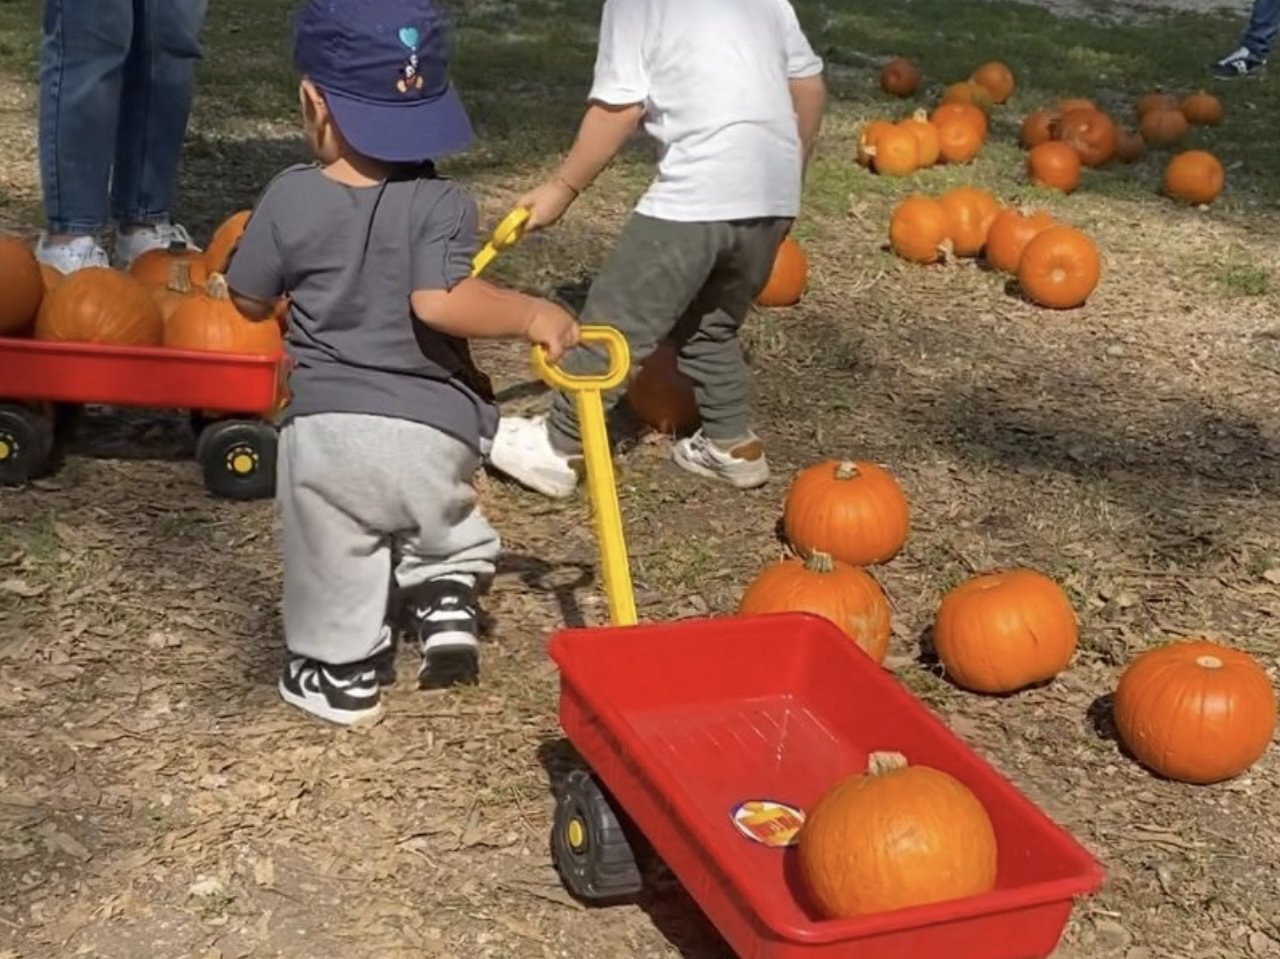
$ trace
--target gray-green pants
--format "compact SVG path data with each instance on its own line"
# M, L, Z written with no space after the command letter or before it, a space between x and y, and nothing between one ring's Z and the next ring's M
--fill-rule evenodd
M581 323L613 326L627 338L633 370L665 339L678 350L678 367L693 382L704 434L712 440L732 440L746 436L750 429L748 375L738 334L750 307L767 281L778 247L793 222L790 218L768 218L723 222L674 222L633 213L593 283L580 318ZM573 397L556 393L548 422L552 443L563 453L574 453L581 449ZM606 368L605 352L596 346L582 346L568 353L560 364L571 374L599 374ZM613 409L625 391L625 386L604 396L605 410Z

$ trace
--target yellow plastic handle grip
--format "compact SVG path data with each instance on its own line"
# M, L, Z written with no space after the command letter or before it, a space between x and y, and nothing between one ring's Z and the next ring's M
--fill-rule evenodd
M609 364L605 373L594 375L575 375L567 373L547 362L544 348L538 345L533 346L531 353L532 366L539 377L550 387L567 392L604 391L613 389L625 382L630 366L629 347L624 336L612 327L593 325L581 327L580 342L584 344L593 343L604 346L608 355Z
M496 258L499 253L514 246L524 236L531 213L530 209L519 207L510 212L497 227L488 242L476 255L472 263L472 275L477 277Z

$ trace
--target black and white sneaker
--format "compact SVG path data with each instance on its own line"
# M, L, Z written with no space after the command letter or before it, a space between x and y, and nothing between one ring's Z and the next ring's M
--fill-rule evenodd
M371 661L342 665L330 665L302 657L290 656L278 684L281 696L285 701L318 717L337 724L351 726L371 724L381 718L384 711L376 671Z
M479 613L474 590L469 584L453 579L438 579L415 588L408 612L410 630L416 635L422 656L419 678L420 688L435 689L477 684L479 676Z
M1266 59L1256 56L1247 46L1242 46L1226 56L1210 65L1209 70L1214 77L1220 79L1232 79L1260 75L1265 71Z

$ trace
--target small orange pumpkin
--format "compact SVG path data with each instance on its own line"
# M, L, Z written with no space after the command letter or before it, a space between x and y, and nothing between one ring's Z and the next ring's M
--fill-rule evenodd
M895 125L879 132L875 143L865 150L871 159L871 167L877 174L895 176L905 176L915 172L919 165L919 146L915 134L899 125Z
M867 122L861 129L856 146L857 162L863 166L870 166L875 144L878 137L884 131L892 128L893 124L886 120L878 119Z
M1025 149L1029 149L1054 139L1056 125L1061 116L1057 111L1049 110L1038 110L1029 114L1024 118L1020 132L1020 140Z
M891 248L895 254L911 262L922 264L932 264L946 258L950 254L951 244L949 238L950 222L945 208L934 198L921 195L913 195L903 200L895 209L890 221L889 240Z
M1099 167L1109 161L1114 153L1116 142L1116 126L1108 115L1098 110L1077 109L1063 114L1056 128L1056 137L1076 151L1085 167Z
M1218 98L1201 90L1188 96L1180 104L1180 109L1184 116L1190 124L1199 125L1216 126L1222 122L1224 115L1223 105Z
M1125 128L1117 129L1115 157L1123 163L1133 163L1145 156L1146 142L1138 132Z
M928 119L927 113L922 109L916 111L913 116L901 122L900 126L912 134L916 139L918 151L919 168L928 168L934 166L940 158L940 146L938 130Z
M858 567L888 562L901 550L909 533L909 507L901 487L887 470L867 462L831 459L807 467L796 475L784 500L783 527L787 540L801 556L822 552L841 562Z
M172 265L177 261L185 262L190 267L192 282L202 286L208 279L204 254L181 243L175 243L166 248L152 249L138 256L129 267L129 274L144 285L153 288L165 288L170 281Z
M1000 209L998 201L986 191L970 186L961 186L945 193L938 199L947 212L949 223L949 236L956 256L973 257L979 254L986 242L991 225Z
M804 294L808 284L807 257L802 247L793 237L787 235L779 246L769 278L755 301L764 307L782 307L796 305Z
M204 254L204 265L206 274L215 273L225 273L233 250L246 229L251 211L246 209L239 211L228 218L216 229Z
M883 91L890 95L904 98L912 95L918 87L921 79L921 74L918 68L907 59L900 57L893 57L882 69L880 76L880 84Z
M1226 781L1246 771L1267 751L1277 724L1277 700L1270 679L1258 663L1247 653L1204 640L1173 642L1140 654L1124 671L1114 695L1113 716L1121 741L1140 762L1165 778L1202 785Z
M971 102L955 100L941 104L932 111L929 118L931 122L940 127L943 123L954 119L963 121L973 126L977 132L980 140L984 142L989 132L989 122L985 112Z
M668 344L662 343L640 364L640 370L629 386L624 397L627 404L640 420L653 429L666 434L680 433L691 429L698 423L700 416L692 384L679 369L676 351Z
M1138 101L1135 108L1135 118L1140 121L1149 112L1156 110L1170 110L1179 109L1179 100L1176 95L1166 92L1153 92L1143 95Z
M0 235L0 297L0 335L16 335L29 331L34 324L44 298L46 288L40 265L30 247L16 236Z
M1040 233L1027 244L1020 259L1017 276L1020 288L1028 298L1039 305L1057 309L1070 309L1084 304L1097 286L1101 275L1101 259L1093 242L1078 230L1064 226L1054 226Z
M990 111L993 105L993 99L989 89L977 83L968 81L962 81L948 85L944 92L942 103L969 103L986 113Z
M938 121L933 121L938 131L939 147L941 157L947 164L962 165L971 162L981 150L983 143L983 137L980 129L971 122L960 118L949 117Z
M1166 147L1174 145L1182 141L1189 131L1189 125L1181 110L1176 109L1153 109L1142 117L1140 131L1147 144L1158 147Z
M978 67L971 76L970 81L979 85L987 90L992 101L996 104L1004 104L1011 96L1015 87L1015 78L1010 68L1004 63L997 61L991 61Z
M1015 209L1005 209L998 214L992 223L984 250L986 262L995 269L1012 274L1016 274L1019 261L1027 243L1041 232L1056 224L1053 218L1047 211L1036 211L1024 213Z
M1225 172L1222 164L1213 154L1202 150L1188 150L1180 153L1171 158L1164 171L1163 184L1165 193L1174 199L1193 204L1211 204L1220 194L1225 184Z
M46 293L60 284L65 279L66 275L55 267L42 262L39 266L43 283Z
M159 346L163 336L163 319L148 289L128 274L105 267L86 267L71 273L55 288L46 294L37 317L34 334L37 339L60 342L75 342L135 346Z
M888 651L891 632L891 610L887 599L875 579L863 569L834 561L828 554L814 552L807 560L785 559L763 570L746 590L739 605L739 614L749 616L781 612L806 612L822 616L836 625L877 663L883 663Z
M164 328L164 345L172 349L208 352L271 356L279 355L283 348L279 323L271 320L253 321L246 319L237 309L231 300L225 279L221 274L213 274L209 279L204 292L186 297L173 313Z
M1059 141L1050 141L1032 148L1028 153L1026 163L1028 178L1033 185L1057 190L1066 193L1072 193L1079 185L1082 164L1079 154L1068 145Z
M796 859L802 886L821 915L829 919L844 919L982 894L994 888L997 877L998 843L991 818L975 794L953 776L928 766L911 766L900 753L871 753L866 774L846 778L827 791L809 812L797 836Z
M1098 106L1093 100L1086 98L1067 98L1059 100L1057 105L1057 109L1059 113L1064 115L1074 110L1098 110Z
M934 645L947 675L959 686L972 691L987 693L1010 693L1050 679L1066 668L1076 651L1078 640L1078 619L1067 595L1053 580L1031 569L984 574L970 579L948 592L939 608L934 625Z

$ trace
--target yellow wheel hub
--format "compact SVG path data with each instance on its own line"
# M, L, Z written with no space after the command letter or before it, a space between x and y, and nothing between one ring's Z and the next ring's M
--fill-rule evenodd
M10 437L6 436L0 436L0 461L4 461L13 457L17 451L17 447Z
M579 852L585 847L587 838L586 829L584 823L576 817L569 822L567 829L567 838L570 846L574 851Z
M244 446L237 446L228 452L226 461L230 471L239 476L245 476L254 472L258 465L258 457L252 449Z

